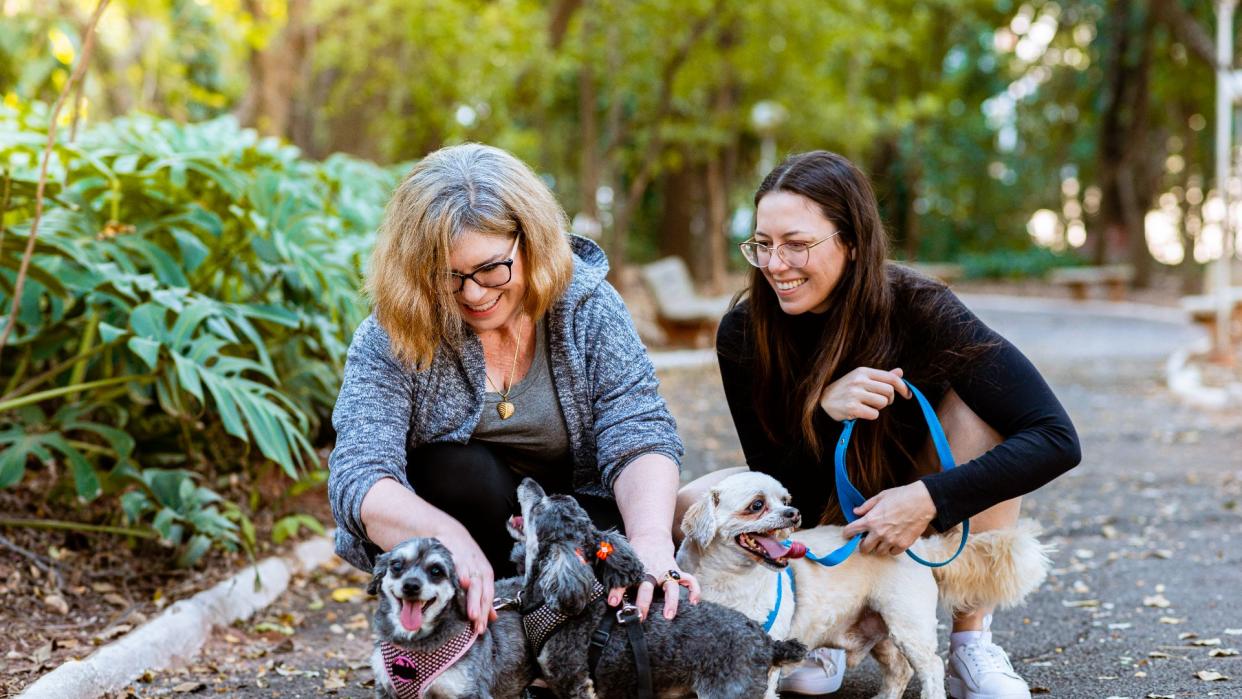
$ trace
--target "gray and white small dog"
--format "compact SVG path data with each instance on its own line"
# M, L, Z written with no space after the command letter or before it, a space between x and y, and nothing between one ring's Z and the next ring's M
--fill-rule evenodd
M367 592L380 598L372 620L375 645L371 663L376 679L376 696L381 699L406 699L411 697L519 699L535 675L535 668L528 656L518 611L503 608L483 636L476 636L466 614L465 597L449 551L435 538L413 538L377 558ZM495 582L496 597L515 597L523 582L518 577ZM437 674L438 669L451 661L448 668Z
M518 488L524 543L525 601L539 601L568 618L539 650L536 660L550 688L558 697L616 699L633 697L638 694L634 657L625 631L618 625L602 651L592 681L588 660L589 641L605 615L616 611L607 607L606 597L594 595L597 582L605 589L634 586L643 579L644 567L626 539L615 532L600 532L573 497L547 494L529 477ZM671 620L663 618L661 601L652 604L642 627L648 651L654 693L658 697L696 696L702 699L751 699L762 696L774 699L779 668L802 660L807 649L797 640L774 641L757 624L735 610L709 602L679 604L677 616Z

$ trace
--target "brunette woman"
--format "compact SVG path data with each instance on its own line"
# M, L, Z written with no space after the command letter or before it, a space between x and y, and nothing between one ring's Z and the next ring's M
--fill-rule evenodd
M784 483L806 522L846 524L833 488L833 447L846 420L858 419L848 458L851 481L868 498L844 533L866 533L859 551L872 555L899 555L930 527L943 532L969 518L974 532L1014 525L1022 498L1079 463L1080 449L1074 426L1042 376L1017 348L977 319L946 286L888 261L886 236L870 182L850 161L834 153L817 151L790 156L766 177L755 195L756 230L740 248L753 269L747 293L722 319L716 348L725 391L749 469L770 473ZM1028 699L1030 692L990 633L991 609L954 617L948 678L950 694L958 699ZM785 678L781 691L813 694L834 691L841 681L840 654L821 648L814 663ZM937 408L959 467L941 473L923 418L903 379L915 384ZM731 471L711 473L681 489L678 516L714 483Z

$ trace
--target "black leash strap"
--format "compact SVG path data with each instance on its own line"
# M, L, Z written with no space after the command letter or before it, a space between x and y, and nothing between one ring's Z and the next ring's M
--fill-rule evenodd
M620 624L627 630L633 654L638 688L637 699L654 699L652 676L648 650L642 626L642 620L635 606L627 602L614 614L606 612L599 625L592 635L588 651L589 673L595 682L596 671L602 651L609 641L616 624Z

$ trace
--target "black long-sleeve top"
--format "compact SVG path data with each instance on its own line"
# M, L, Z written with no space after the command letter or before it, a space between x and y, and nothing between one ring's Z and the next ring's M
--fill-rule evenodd
M1039 372L1017 348L983 323L951 291L904 268L889 265L888 279L894 293L893 318L889 329L898 340L898 361L881 369L903 368L905 378L919 388L935 406L951 387L978 416L1001 435L1004 440L988 452L953 469L921 477L938 511L932 525L941 532L1000 502L1032 492L1076 465L1081 459L1079 440L1069 417ZM834 494L832 448L843 427L820 411L815 422L823 453L818 459L793 429L775 441L762 428L755 413L752 332L748 301L742 301L726 314L718 328L717 353L726 396L749 469L773 475L788 488L806 523L840 519ZM898 398L889 408L902 444L884 450L890 477L887 488L920 478L908 455L919 453L929 434L916 401ZM807 313L791 318L796 355L809 362L826 332L826 316ZM843 367L840 376L857 367Z

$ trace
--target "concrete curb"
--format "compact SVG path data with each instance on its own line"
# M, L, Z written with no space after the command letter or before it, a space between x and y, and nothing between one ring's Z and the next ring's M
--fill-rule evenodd
M651 352L649 356L656 371L677 369L698 368L716 365L717 360L715 350L710 348L700 349L668 350Z
M214 627L227 625L237 620L247 618L271 603L284 592L294 574L313 569L332 559L334 547L330 538L318 537L299 544L288 557L273 556L246 568L211 588L172 605L159 616L115 641L100 648L83 660L69 661L44 675L18 695L18 699L95 699L107 693L121 690L149 669L159 669L182 663L193 657L207 641Z
M1071 299L1040 297L1023 297L995 294L979 294L963 293L958 295L970 309L1039 313L1054 313L1066 315L1114 317L1181 325L1190 325L1188 313L1180 308L1133 302L1119 302L1095 300L1076 301Z
M1170 355L1165 365L1166 383L1171 392L1184 402L1198 408L1214 410L1221 410L1233 407L1242 407L1242 384L1234 383L1227 387L1205 386L1202 381L1202 371L1191 362L1192 358L1205 356L1210 352L1211 344L1209 339L1204 338Z
M959 296L966 305L973 310L995 311L1019 313L1043 313L1067 315L1119 318L1186 326L1190 324L1186 311L1178 308L1139 303L1090 300L1080 301L1058 298L1013 296L998 294L976 294L964 293ZM701 368L715 365L717 360L714 348L699 349L659 350L648 353L654 367L658 371Z

